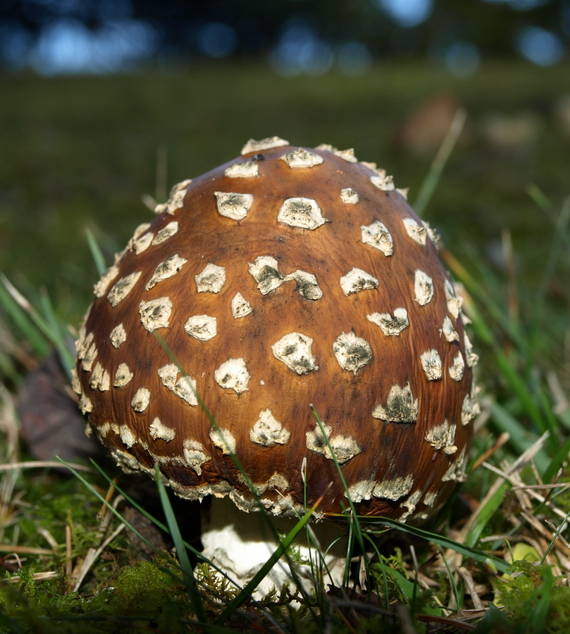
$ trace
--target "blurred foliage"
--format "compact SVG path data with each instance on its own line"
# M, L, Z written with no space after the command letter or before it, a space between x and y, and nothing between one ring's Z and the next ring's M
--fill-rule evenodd
M24 291L46 286L62 314L78 320L97 276L84 232L90 228L108 260L124 245L135 226L151 215L140 200L144 193L161 200L172 183L200 174L237 155L245 140L277 134L297 143L312 146L325 141L341 147L353 146L362 160L376 160L394 175L399 187L411 186L410 201L414 199L437 148L416 155L409 143L402 141L402 128L410 125L408 115L434 97L445 95L468 110L467 126L426 215L440 230L449 249L460 257L474 240L483 256L502 267L500 249L501 231L510 229L516 253L523 253L525 269L518 272L523 279L537 277L555 230L555 214L568 190L567 156L570 137L563 132L555 115L556 105L568 87L568 67L537 69L524 64L490 65L468 79L458 79L428 65L379 65L366 75L280 78L260 67L236 64L182 68L121 76L42 79L31 75L5 75L0 79L4 96L0 105L3 133L0 142L0 269ZM553 211L550 216L538 207L525 190L534 183L548 194Z
M116 0L109 2L86 0L79 2L54 2L46 0L23 0L5 3L0 12L0 28L23 29L31 43L41 36L42 31L60 21L69 21L95 31L112 22L131 20L150 26L155 34L154 42L149 54L172 56L205 55L200 45L201 30L206 24L220 23L230 27L236 38L236 44L231 52L243 58L267 52L274 46L285 29L292 24L305 24L316 36L330 43L357 41L364 43L374 55L391 55L404 56L430 54L454 41L470 41L490 55L513 55L518 31L531 25L549 30L568 43L568 12L565 0L494 0L463 2L452 0L437 0L423 3L404 0L398 2L379 0L279 0L268 3L262 0L217 0L211 1L189 0ZM402 15L406 16L419 14L417 19L397 18Z

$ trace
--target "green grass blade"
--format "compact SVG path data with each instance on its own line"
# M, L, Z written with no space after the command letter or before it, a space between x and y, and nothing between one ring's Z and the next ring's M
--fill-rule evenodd
M563 463L567 461L570 454L570 438L568 438L558 449L551 458L550 462L546 468L542 473L542 476L545 483L550 483L558 472Z
M538 312L538 315L542 316L545 306L544 299L547 293L548 288L554 276L560 260L564 255L568 260L568 246L570 238L568 229L570 224L570 199L566 199L555 221L554 232L551 245L548 251L548 258L544 267L536 301L534 305Z
M363 524L364 530L373 532L375 527L379 526L391 528L420 538L438 545L446 549L451 549L466 557L487 565L491 563L501 572L505 572L508 568L508 564L502 560L489 555L471 547L461 544L445 536L383 517L359 516L360 521Z
M543 191L535 184L530 184L527 188L527 193L529 196L541 210L542 212L549 213L551 206L551 201Z
M520 423L503 407L495 401L490 401L490 408L493 421L501 431L507 432L510 436L509 441L519 454L525 451L536 441L536 437L532 434ZM545 471L548 465L547 458L543 450L542 450L535 455L534 460L538 468L541 473Z
M52 334L49 326L35 308L15 287L5 276L2 276L2 281L5 288L14 302L25 312L37 328L48 340L52 341Z
M548 556L549 556L553 549L557 540L563 535L568 527L570 519L570 510L566 515L557 528L550 541L544 553L540 562L541 565L544 564Z
M168 526L153 516L143 507L139 504L112 478L93 460L89 460L95 469L108 483L113 485L117 492L122 495L129 504L158 528L166 534L170 534ZM206 563L238 590L242 589L240 585L225 571L216 564L205 557L201 552L197 550L190 544L182 539L183 546L194 556L201 561ZM265 615L271 620L272 618L271 614L267 612ZM266 611L261 608L262 613Z
M97 270L99 276L103 276L106 270L106 266L105 259L103 255L102 251L95 237L90 229L86 229L85 233L89 249Z
M3 286L8 295L7 306L12 301L13 315L17 316L18 312L26 316L36 329L38 334L40 333L57 348L66 371L69 375L74 362L73 356L67 345L67 334L65 326L57 316L46 291L41 293L40 298L42 313L37 310L11 283L7 278L1 276ZM20 319L20 323L25 327L25 320ZM48 346L46 354L50 351Z
M382 573L382 588L384 592L383 596L385 609L389 609L390 601L390 595L388 583L388 577L384 570L380 569ZM372 551L375 554L378 561L382 561L382 554L381 554L375 539L373 539L372 533L364 531L363 535L370 547ZM369 584L370 587L373 584Z
M493 495L486 501L485 505L479 512L474 523L465 538L465 545L469 547L474 547L477 543L486 526L493 518L503 502L507 491L511 488L509 483L503 482L497 489Z
M15 383L17 382L19 376L11 357L7 355L0 351L0 380L6 380Z
M529 601L529 611L527 625L524 631L530 634L536 634L549 631L547 625L554 583L554 577L551 570L547 565L542 568L542 583L534 592Z
M236 453L230 451L229 457L242 476L244 482L248 488L265 523L269 531L276 543L280 543L281 539L262 502L255 486ZM165 340L161 337L159 333L153 332L155 338L165 354L177 367L184 377L188 376L178 359ZM192 389L200 407L206 416L211 426L218 432L222 431L216 419L197 390L193 388ZM309 603L309 597L296 572L294 564L289 557L286 548L282 551L288 563L291 575L299 591L308 605ZM316 622L318 621L318 615L309 607ZM272 568L264 568L266 574ZM260 577L257 583L259 583L263 577ZM251 584L247 584L248 589Z
M163 532L169 534L168 526L152 515L115 482L92 458L90 462L99 474L110 484L112 483L115 488L125 499L131 506ZM226 572L203 556L201 552L195 549L192 545L183 540L184 547L193 554L198 559L210 565L215 570L232 584L235 588L242 589Z
M558 434L559 422L552 408L552 405L542 385L538 376L534 376L534 380L533 391L536 396L538 403L540 409L546 422L546 428L550 431L553 442L551 444L551 448L554 449L558 444Z
M551 425L551 421L547 420L543 417L539 408L534 401L532 392L521 377L516 367L510 362L508 358L502 350L496 349L495 354L496 361L503 377L516 395L521 405L532 420L540 433L550 432L549 442L553 447L556 442L555 429Z
M10 318L23 337L24 340L28 342L37 356L44 357L49 353L49 345L44 334L30 318L29 315L8 291L5 285L7 280L2 275L2 284L0 284L0 306Z
M57 460L71 472L87 489L94 496L120 521L141 540L154 551L157 550L157 546L149 540L131 523L122 516L116 508L93 487L72 465L57 456ZM160 568L179 582L187 581L187 578L181 579L168 570ZM185 542L183 546L192 549ZM115 486L116 489L122 494L121 490ZM98 466L93 463L96 467Z
M444 552L440 550L440 555L444 564L446 571L449 584L453 593L454 600L455 606L455 610L460 611L462 607L462 600L463 594L459 592L457 582L455 576L452 572Z
M43 314L47 325L50 331L50 338L57 350L62 364L69 378L71 377L71 368L74 366L75 358L69 346L69 335L65 326L57 316L50 299L44 290L40 296L40 301Z
M356 509L349 493L349 488L340 464L337 459L333 448L331 445L323 423L315 407L311 406L312 413L319 427L320 432L333 459L337 473L341 482L348 501L351 512L350 521L350 528L347 557L347 564L351 557L353 535L356 540L365 558L366 569L368 574L368 561L365 552L364 540ZM344 586L348 583L349 570L348 565L345 567Z
M74 468L71 464L59 457L55 458L72 473L88 490L94 496L118 519L124 524L140 539L149 546L154 549L156 548L138 529L127 520L95 489L81 473Z
M560 421L561 425L563 425L566 429L566 430L570 431L570 408L562 412L557 413L558 420Z
M440 181L443 170L452 152L463 129L467 115L465 109L458 109L455 114L450 127L433 161L429 171L420 188L420 190L412 207L421 218L430 201L437 185Z
M455 256L448 251L444 251L443 255L446 263L454 275L465 287L473 297L489 314L489 318L485 318L474 303L469 304L469 314L473 321L473 327L478 330L477 334L487 343L498 345L488 325L490 323L502 330L520 350L526 351L528 347L527 340L515 321L510 318L504 303L505 291L496 284L496 275L491 274L489 269L476 260L474 266L477 265L475 273L471 273ZM495 292L489 291L495 287Z
M195 613L201 622L204 618L204 612L200 595L197 589L193 568L187 553L173 509L166 490L157 464L155 467L155 479L158 489L162 506L175 547L178 559Z
M399 589L406 602L411 605L414 599L416 584L405 577L398 571L387 565L381 560L379 560L372 565L382 571L383 574L392 579L392 580Z

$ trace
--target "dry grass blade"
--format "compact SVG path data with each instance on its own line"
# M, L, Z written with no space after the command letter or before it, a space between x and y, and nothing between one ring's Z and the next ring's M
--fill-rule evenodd
M47 461L36 461L14 462L7 464L0 464L0 472L5 472L23 469L32 469L55 468L61 470L62 466L61 462L45 460ZM65 463L69 466L79 471L91 472L93 471L89 466L75 463Z
M517 491L525 490L529 497L533 498L546 506L555 514L562 519L566 519L568 514L558 508L549 500L545 497L541 495L531 488L525 488L522 480L515 474L510 469L506 472L485 462L484 467L498 475L510 484L517 487Z
M101 541L98 547L91 547L84 556L73 568L67 577L68 581L68 586L73 592L77 592L81 586L87 574L107 547L122 531L126 527L122 522L116 529L109 534L110 527L113 516L105 504L98 513L99 523L97 531L101 538ZM110 501L115 490L114 483L111 483L104 500ZM124 499L121 495L117 495L110 507L116 510L118 506Z
M15 463L19 454L19 427L16 414L13 397L1 383L0 385L0 432L3 433L5 440L4 452L0 459L5 462L8 467ZM17 479L19 474L17 469L13 469L0 479L0 539L4 539L4 529L13 513L13 497Z
M73 533L71 524L69 518L65 526L65 564L64 566L65 576L68 581L68 587L70 584L70 580L72 576L72 551Z
M104 551L109 545L125 528L125 524L120 524L101 544L97 549L91 548L83 559L81 566L72 576L74 580L74 584L72 588L72 592L78 592L85 578L89 571Z
M0 544L0 552L20 554L48 555L53 555L53 550L49 549L19 545L9 544Z
M493 446L487 450L477 458L472 467L471 471L474 471L478 468L510 440L510 436L507 432L503 432L497 439Z
M496 479L483 499L475 509L458 535L457 540L468 545L473 546L477 543L485 527L502 505L508 488L512 485L522 483L514 475L530 462L542 448L548 437L548 433L545 433L515 460L504 472L486 462L482 463L484 467L489 469L501 477ZM446 553L457 569L462 563L462 556L458 553ZM524 507L527 503L530 508L530 502L519 500Z
M559 534L558 535L546 528L534 514L525 512L521 512L520 517L526 521L538 533L544 538L552 543L553 549L561 551L566 557L570 557L570 547L564 543ZM565 521L563 521L562 525L568 520L568 515ZM547 554L545 551L545 557Z
M44 581L53 579L58 577L59 573L56 571L47 571L43 572L34 573L30 576L31 580L36 581ZM19 583L23 578L19 575L15 575L4 579L5 582L14 583Z
M542 490L546 490L563 489L570 488L570 482L560 482L556 483L525 484L517 486L513 486L513 490L526 490L531 489Z
M483 604L477 592L476 585L472 575L470 571L462 566L458 568L458 572L463 579L468 592L471 598L473 605L475 609L483 609Z
M548 432L546 432L539 438L524 452L508 467L507 472L502 471L485 462L483 466L490 468L509 481L510 475L516 472L526 466L542 448L548 437ZM477 517L478 512L484 507L485 501L489 499L496 490L501 486L502 482L497 480L477 509L471 517L462 532L466 535Z
M43 527L37 527L37 531L47 542L54 551L59 548L59 544L50 532L50 531Z

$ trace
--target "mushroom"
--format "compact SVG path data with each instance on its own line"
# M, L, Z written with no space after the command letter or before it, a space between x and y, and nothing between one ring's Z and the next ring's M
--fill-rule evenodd
M193 501L213 496L210 527L203 535L205 552L246 581L266 559L271 548L262 549L259 563L245 541L253 520L242 513L257 510L255 497L232 457L236 453L268 514L294 517L319 500L318 512L322 517L343 512L350 498L360 514L419 521L433 514L463 477L477 408L472 382L473 351L467 348L460 299L438 257L434 234L417 216L385 171L356 159L352 150L340 151L329 145L303 149L276 137L247 143L238 158L173 188L169 201L157 206L154 221L138 227L128 245L98 283L77 342L76 390L93 430L123 470L154 473L155 464L175 494ZM339 465L348 486L345 490L336 469ZM203 404L216 418L212 425ZM244 552L247 562L236 563Z

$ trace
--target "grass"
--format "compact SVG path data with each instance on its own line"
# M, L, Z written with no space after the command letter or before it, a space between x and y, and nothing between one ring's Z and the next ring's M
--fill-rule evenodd
M480 359L481 408L466 481L429 526L417 527L382 518L359 518L349 498L345 516L354 568L345 570L344 585L326 592L322 556L312 562L318 586L298 607L287 593L256 602L250 596L275 559L287 551L291 565L296 567L294 537L312 540L309 508L287 535L279 536L277 551L251 583L240 589L210 566L185 536L168 493L157 478L159 506L149 508L147 495L138 500L127 476L92 465L67 478L53 467L59 463L33 463L20 445L13 396L26 370L55 347L68 368L67 323L75 323L84 292L134 222L133 201L157 175L153 197L162 199L166 181L187 176L188 164L198 172L224 159L221 148L250 135L222 121L228 110L219 103L220 85L248 88L235 110L254 108L262 132L307 137L312 144L327 138L342 146L346 132L315 116L317 104L328 103L328 116L356 112L353 134L370 155L389 146L389 129L380 129L377 139L366 134L380 98L390 121L397 117L396 90L402 100L427 93L430 82L417 69L405 68L406 81L393 69L380 69L385 85L352 79L350 89L339 93L335 78L284 81L258 105L248 101L250 92L260 95L267 79L259 68L241 72L193 70L193 78L205 98L192 102L183 74L155 74L143 82L128 77L91 80L56 80L48 86L21 76L2 79L16 90L14 103L1 105L14 118L18 106L40 141L35 155L17 147L12 130L7 137L15 152L13 164L1 166L6 173L26 166L41 178L31 184L27 200L44 213L61 197L62 180L54 184L53 198L44 196L53 165L46 164L47 175L41 175L41 163L56 147L72 156L88 141L56 138L61 130L85 131L84 109L91 102L97 123L112 132L126 125L124 155L94 169L90 194L96 193L101 181L110 186L108 201L101 190L94 198L105 207L97 216L103 225L124 203L127 213L106 232L92 224L83 245L59 242L65 236L47 234L46 253L56 253L72 266L56 281L26 254L18 218L10 217L7 227L16 248L0 253L9 282L0 283L0 447L2 466L0 477L0 630L8 632L196 631L355 632L431 632L444 631L561 633L570 629L570 468L568 459L570 447L570 353L568 345L569 206L561 155L554 152L547 169L537 164L544 151L558 147L553 130L543 131L509 193L502 189L519 167L492 158L484 174L489 186L465 182L465 176L487 153L472 134L486 107L516 109L532 106L532 94L555 98L557 70L545 71L550 77L494 67L476 85L455 84L456 93L470 106L465 135L446 164L457 135L452 131L433 163L393 153L416 190L425 217L438 226L442 217L446 246L441 255L463 288ZM151 125L149 136L134 132L140 112L129 119L119 103L105 111L105 96L120 81L131 109L137 103L151 121L160 121L153 95L180 86L177 96L187 94L188 120L170 118L165 131L172 177L165 178L166 153ZM178 142L180 130L197 132L196 118L211 109L208 125L220 125L220 132L187 157L188 139ZM56 93L64 89L78 91L77 111L63 113ZM69 203L83 219L95 214L72 184ZM126 187L112 182L112 173L125 160L133 177ZM41 122L35 94L47 89L43 115L50 120L55 141ZM485 242L519 213L524 217L502 229L490 260ZM355 591L349 584L355 565L366 582ZM296 112L277 129L271 112ZM493 78L498 88L493 102L481 87ZM477 227L464 221L489 204ZM430 84L442 90L450 81L434 73ZM48 223L62 223L71 214L64 209ZM64 172L70 178L86 169L81 164ZM333 457L333 452L316 410L314 415ZM80 234L77 217L65 232ZM95 86L104 96L90 102ZM29 276L15 270L29 263ZM141 152L146 142L160 150ZM464 216L452 217L460 204ZM490 219L499 208L504 217Z

